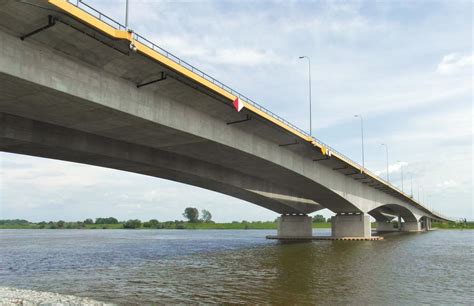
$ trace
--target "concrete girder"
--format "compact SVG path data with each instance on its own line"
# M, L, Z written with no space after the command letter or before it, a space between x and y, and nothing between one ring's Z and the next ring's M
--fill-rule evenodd
M373 217L378 221L389 221L394 218L387 220L388 213L393 216L394 215L402 217L405 222L414 222L419 219L419 215L415 212L413 208L407 207L401 203L399 204L387 204L379 206L370 211L369 214Z
M159 150L108 139L103 137L14 116L0 113L0 149L3 151L71 161L128 171L167 179L197 186L233 196L267 208L279 213L301 213L306 214L323 208L312 201L298 196L295 192L222 167Z
M308 158L291 152L289 147L279 147L273 142L255 134L263 129L257 125L250 135L248 130L226 125L226 121L207 114L186 103L176 103L186 96L188 100L199 101L210 98L180 84L167 83L179 88L180 96L175 89L168 88L159 93L148 90L137 90L136 86L118 78L40 46L27 41L23 42L0 31L0 38L9 41L4 45L10 45L16 51L0 56L0 79L11 86L5 86L3 100L0 104L0 111L115 139L160 149L178 154L191 156L210 163L218 163L224 166L281 186L291 183L301 196L311 200L337 212L360 212L359 208L346 198L351 193L344 191L347 182L340 182L336 179L331 179L337 186L333 189L318 182L318 177L325 176L330 177L335 175L330 167L318 165ZM19 96L18 85L25 89ZM221 109L220 105L213 101L214 108ZM170 99L167 95L177 96L175 100ZM94 80L91 84L83 81ZM230 117L225 120L239 119Z

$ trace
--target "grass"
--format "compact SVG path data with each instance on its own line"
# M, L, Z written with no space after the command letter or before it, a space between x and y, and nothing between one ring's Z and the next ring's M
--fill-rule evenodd
M243 222L235 223L186 223L162 223L163 229L219 229L225 230L226 229L276 229L278 225L274 222L249 222L241 223ZM51 229L51 227L47 224L43 227L36 223L30 223L26 224L0 224L0 229ZM123 229L123 224L119 223L120 224L85 224L83 229ZM313 223L313 228L330 228L332 224L328 223ZM62 229L78 229L78 227L73 223L66 223ZM142 226L140 229L147 229Z
M474 222L458 223L450 222L446 223L442 223L434 222L432 224L432 228L447 229L474 229Z
M200 230L211 229L217 229L222 230L231 229L276 229L277 225L276 222L252 222L212 223L190 223L184 222L180 223L170 222L161 223L162 229L196 229ZM456 223L452 222L448 223L439 223L435 222L431 224L433 228L446 229L474 229L474 222L460 223ZM43 227L36 223L29 223L25 224L0 224L0 229L52 229L49 224L44 225ZM83 229L123 229L123 224L119 223L120 224L84 224ZM312 228L331 228L331 223L312 223ZM76 223L72 222L70 223L66 222L63 229L77 229L79 228ZM371 224L372 228L375 228L375 222ZM148 229L142 226L140 229Z

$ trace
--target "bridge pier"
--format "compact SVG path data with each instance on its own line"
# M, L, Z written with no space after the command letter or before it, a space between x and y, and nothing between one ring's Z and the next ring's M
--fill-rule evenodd
M425 230L427 230L427 231L432 229L432 227L431 222L432 222L431 218L426 217L425 221L426 220Z
M417 221L409 221L411 222L406 222L402 223L401 231L406 232L417 232L421 231L421 223Z
M427 217L423 217L420 222L420 226L421 230L427 231L431 230L431 219Z
M393 223L389 221L377 221L376 224L376 231L379 232L387 232L398 231L399 229L394 227Z
M337 238L346 237L356 237L371 238L371 226L370 219L369 215L363 214L338 214L331 218L332 230L332 236Z
M278 218L277 223L277 237L286 239L291 238L312 238L312 217L305 215L283 215Z

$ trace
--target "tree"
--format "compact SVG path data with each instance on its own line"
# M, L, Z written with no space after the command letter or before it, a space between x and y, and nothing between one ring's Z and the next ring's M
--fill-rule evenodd
M199 212L197 208L187 207L184 212L183 215L190 223L194 223L198 222L199 218Z
M325 220L324 216L318 214L314 216L313 219L313 223L322 223L326 222L326 218Z
M57 222L57 227L60 228L64 228L65 222L66 221L61 220Z
M148 222L144 222L143 225L144 227L149 228L160 228L160 224L158 220L154 219L149 220Z
M84 224L92 224L95 222L91 219L89 218L84 220Z
M209 211L205 209L204 208L201 212L202 216L202 220L207 223L211 222L212 216L210 212L211 211Z
M142 224L140 220L136 219L126 221L123 225L124 228L129 229L133 229L140 228Z
M112 217L107 217L109 218L96 218L95 224L118 224L118 220L116 218Z

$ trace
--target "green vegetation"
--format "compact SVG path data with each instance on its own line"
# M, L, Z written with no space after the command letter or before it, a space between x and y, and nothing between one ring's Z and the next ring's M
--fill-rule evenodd
M190 223L197 223L199 220L199 212L197 208L189 207L187 207L184 212L183 215Z
M66 222L62 221L54 222L53 221L47 222L32 223L25 220L21 222L16 222L16 220L0 220L0 229L277 229L277 223L273 221L256 221L252 222L246 221L234 221L230 223L200 222L192 223L179 220L162 222L154 219L144 222L135 219L111 224L105 224L87 223L79 221L77 222ZM313 223L313 228L330 228L332 224L324 222L325 223Z
M199 212L197 208L187 207L182 215L189 221L180 220L160 222L155 218L145 222L137 219L132 219L125 221L120 221L114 217L100 218L96 218L95 222L89 218L83 221L71 222L65 222L64 220L34 223L22 219L6 220L0 220L0 229L277 229L277 220L273 221L234 221L230 223L215 223L210 212L204 209L201 211L202 219L199 218ZM448 229L474 229L474 222L467 222L465 219L458 222L444 222L446 223L436 222L431 223L433 228ZM313 228L331 228L330 218L326 219L321 215L314 215L312 223ZM370 225L375 228L375 222Z
M474 229L474 222L470 221L471 222L467 222L465 219L464 221L454 222L442 222L444 223L438 222L432 222L432 228L447 229Z

